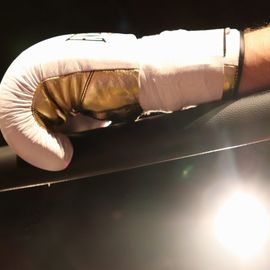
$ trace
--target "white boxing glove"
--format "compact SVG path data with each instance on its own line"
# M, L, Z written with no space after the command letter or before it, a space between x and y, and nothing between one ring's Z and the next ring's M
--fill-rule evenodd
M224 41L225 33L224 29L203 31L190 31L178 30L138 39L133 35L101 33L66 35L53 38L40 42L26 50L15 59L3 77L0 87L0 127L4 137L9 145L13 148L20 157L33 165L43 169L55 171L65 169L70 162L73 154L73 148L68 138L63 132L72 116L85 115L95 119L94 127L106 126L109 120L119 120L123 121L137 118L142 111L153 110L173 111L178 110L185 106L221 99L224 88L224 67L226 60L224 53ZM230 60L234 65L238 56L239 38L238 31L232 29L234 49Z

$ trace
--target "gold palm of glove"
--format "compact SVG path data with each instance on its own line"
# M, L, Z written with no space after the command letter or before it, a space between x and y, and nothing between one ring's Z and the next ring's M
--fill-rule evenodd
M138 117L142 110L138 102L139 82L139 71L136 69L118 69L116 70L103 70L83 72L78 72L62 76L50 78L40 83L37 88L34 95L32 105L32 112L37 122L42 126L52 130L57 130L59 126L65 124L69 116L81 113L89 115L99 120L109 120L124 121Z

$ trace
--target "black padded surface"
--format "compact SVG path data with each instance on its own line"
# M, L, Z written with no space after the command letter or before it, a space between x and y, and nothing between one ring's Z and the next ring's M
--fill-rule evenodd
M206 153L213 151L220 151L225 148L240 147L246 144L258 143L269 139L270 129L269 121L270 117L270 92L266 92L229 102L221 102L200 106L196 108L148 119L132 124L131 123L88 132L72 137L75 150L74 158L69 168L61 172L47 172L33 167L18 158L7 145L0 148L0 171L5 177L0 177L0 189L6 189L30 185L50 183L73 180L149 165Z
M234 185L240 185L260 191L261 197L267 200L266 206L270 209L269 193L270 187L269 155L270 141L247 146L140 168L55 185L32 188L10 192L0 193L1 230L0 235L1 269L10 270L44 270L75 269L86 270L90 269L101 270L177 270L268 270L270 265L269 257L270 243L267 243L264 255L257 260L243 261L224 250L216 241L211 232L212 213L218 205L220 196Z

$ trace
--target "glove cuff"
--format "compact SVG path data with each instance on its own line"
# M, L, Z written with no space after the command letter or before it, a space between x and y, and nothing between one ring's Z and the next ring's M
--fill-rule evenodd
M244 47L243 36L241 32L235 29L226 28L224 31L224 86L223 99L229 99L237 96L238 89L241 76L243 62L244 54Z
M140 83L141 81L140 103L144 110L154 110L175 111L187 106L209 102L222 99L225 93L231 93L237 84L237 70L240 47L240 33L237 29L222 29L191 31L180 30L174 31L167 31L155 36L145 37L138 41L142 47L141 51L145 53L142 55Z

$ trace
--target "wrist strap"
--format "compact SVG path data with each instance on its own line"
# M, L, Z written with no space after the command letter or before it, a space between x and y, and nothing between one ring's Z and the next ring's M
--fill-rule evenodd
M244 57L244 41L242 32L235 29L226 28L224 31L224 84L223 99L229 99L237 97L238 90L241 77L243 63Z
M243 69L244 61L245 50L244 33L243 31L240 31L240 50L239 54L238 69L237 75L235 81L236 79L236 83L234 88L233 97L237 97L238 96L238 92L241 78Z

